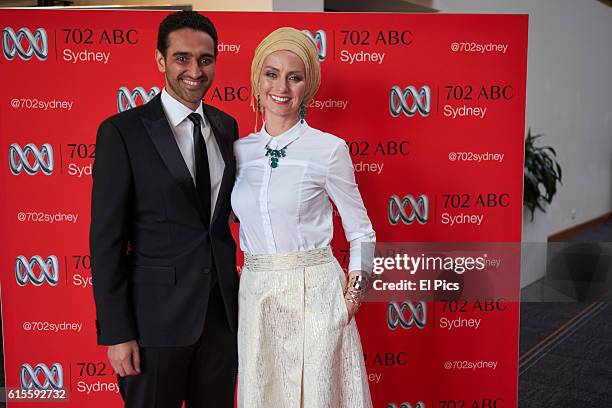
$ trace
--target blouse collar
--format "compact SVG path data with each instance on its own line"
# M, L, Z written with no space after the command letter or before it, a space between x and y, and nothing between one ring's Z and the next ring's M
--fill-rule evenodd
M300 137L304 129L306 129L308 126L306 122L302 123L299 120L295 125L281 134L277 136L271 136L266 130L265 125L265 121L260 133L264 138L268 146L273 149L280 149L286 146L294 141Z

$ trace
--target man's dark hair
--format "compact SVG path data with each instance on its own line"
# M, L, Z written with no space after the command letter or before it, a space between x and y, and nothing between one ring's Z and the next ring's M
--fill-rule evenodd
M205 32L212 37L214 45L214 55L217 56L217 49L218 39L217 32L212 22L206 17L194 11L180 11L168 15L160 24L158 32L157 48L166 58L166 52L168 48L168 37L171 32L184 28L190 28L194 30Z

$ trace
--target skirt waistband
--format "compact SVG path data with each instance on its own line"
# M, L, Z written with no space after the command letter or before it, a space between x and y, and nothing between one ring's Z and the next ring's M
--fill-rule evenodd
M275 254L257 254L255 255L244 252L244 266L250 271L256 272L259 270L276 270L302 268L328 263L334 259L331 247L327 247L319 248L311 250L290 252Z

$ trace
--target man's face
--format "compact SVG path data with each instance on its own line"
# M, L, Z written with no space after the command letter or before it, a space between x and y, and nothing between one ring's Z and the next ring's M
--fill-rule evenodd
M156 58L158 69L166 76L166 89L172 96L194 111L211 85L214 78L216 60L213 39L209 34L189 28L183 28L172 32L168 35L168 46L165 57L156 49Z

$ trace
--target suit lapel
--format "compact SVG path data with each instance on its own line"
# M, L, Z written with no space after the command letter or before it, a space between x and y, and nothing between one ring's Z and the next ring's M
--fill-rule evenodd
M221 153L223 159L226 166L230 160L231 162L230 152L226 140L232 140L227 138L226 134L226 130L217 112L216 112L207 105L203 103L203 110L210 124L213 131L214 136Z
M224 161L224 170L222 179L211 221L211 225L214 223L220 212L222 205L223 198L229 195L229 189L233 186L234 172L234 161L232 151L233 136L226 133L228 131L223 124L218 113L207 105L203 103L203 110L210 124L216 141Z
M196 193L195 187L191 176L176 142L169 124L162 107L160 94L158 95L147 104L149 114L141 117L143 124L149 135L158 153L171 174L185 194L195 205L202 216L203 209Z

